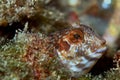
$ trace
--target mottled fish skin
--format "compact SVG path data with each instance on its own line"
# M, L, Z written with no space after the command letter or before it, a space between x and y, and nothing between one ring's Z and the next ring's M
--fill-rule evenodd
M76 77L77 77L86 73L90 71L91 69L104 53L103 53L106 49L107 48L106 45L106 41L103 39L89 27L85 25L81 24L78 26L80 27L67 29L64 30L53 34L55 36L50 39L53 39L54 43L53 43L55 46L55 51L57 54L59 58L59 60L65 67L67 69L71 72L71 76Z

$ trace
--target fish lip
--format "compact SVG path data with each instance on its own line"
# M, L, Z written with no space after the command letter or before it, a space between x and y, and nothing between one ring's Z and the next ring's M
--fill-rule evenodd
M100 47L102 48L96 50L95 53L101 53L106 51L107 49L107 47L105 45L104 47Z

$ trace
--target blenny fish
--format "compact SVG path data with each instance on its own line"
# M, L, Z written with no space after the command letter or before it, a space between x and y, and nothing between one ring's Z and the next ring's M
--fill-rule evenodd
M47 38L42 39L38 37L38 38L35 36L31 38L31 43L28 47L27 52L25 58L26 56L27 61L29 61L32 63L29 65L33 65L34 71L32 72L35 72L37 76L41 75L42 73L40 72L45 72L44 74L44 76L46 72L50 74L51 71L48 70L50 70L54 71L53 68L62 70L64 69L68 71L71 77L78 77L84 74L85 74L91 70L91 69L95 64L101 57L104 53L104 50L105 52L107 48L106 45L106 41L103 39L95 32L89 27L85 25L81 24L80 23L79 27L71 27L71 28L60 31L58 31L47 36ZM36 64L36 59L37 60L34 55L32 54L36 54L36 53L40 54L36 56L37 57L42 57L42 62L41 64L40 61L39 59L39 64ZM51 64L56 63L54 61L58 61L57 62L57 64L53 66L53 64L51 67ZM53 56L55 60L52 62L53 63L48 63L53 59ZM36 66L37 66L37 68L41 66L43 68L38 69L36 69ZM62 69L59 68L59 63L62 67ZM34 67L35 63L36 65ZM38 71L41 70L42 69L42 71ZM44 68L43 66L44 63ZM47 65L47 69L46 67ZM40 77L39 79L41 79Z

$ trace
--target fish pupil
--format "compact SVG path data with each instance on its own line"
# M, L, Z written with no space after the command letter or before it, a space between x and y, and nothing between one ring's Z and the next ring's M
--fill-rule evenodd
M75 34L73 35L75 39L79 39L80 37L80 35L79 34Z

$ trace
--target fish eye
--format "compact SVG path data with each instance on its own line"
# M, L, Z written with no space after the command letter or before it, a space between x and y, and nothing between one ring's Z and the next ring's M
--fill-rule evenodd
M79 34L75 34L72 36L76 39L79 39L80 37L80 35Z

